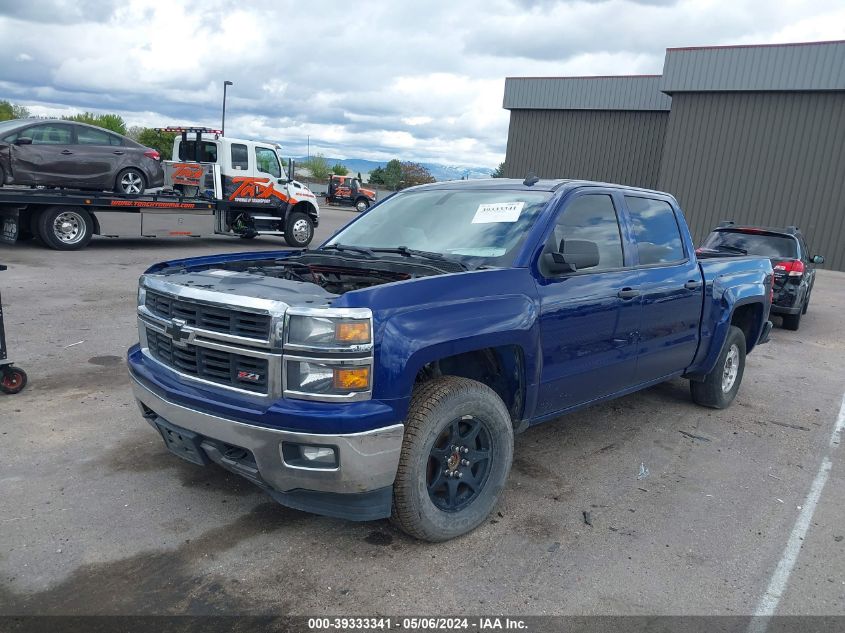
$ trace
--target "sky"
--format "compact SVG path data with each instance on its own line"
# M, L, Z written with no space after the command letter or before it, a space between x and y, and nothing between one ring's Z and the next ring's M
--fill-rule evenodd
M260 3L213 0L0 0L0 98L25 105L36 115L52 116L84 111L120 113L129 124L153 127L186 124L220 127L223 80L229 80L226 135L278 141L290 155L306 155L310 136L310 153L342 158L399 159L457 165L494 167L504 159L509 117L502 104L505 76L660 74L666 47L770 43L845 39L845 4L840 0L578 0L463 0L416 2L290 2L282 0Z

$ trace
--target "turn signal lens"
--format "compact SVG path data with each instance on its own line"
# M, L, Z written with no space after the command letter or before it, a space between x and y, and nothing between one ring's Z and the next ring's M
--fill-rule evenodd
M334 368L334 388L340 390L365 390L369 388L369 367L358 367L354 368Z
M335 336L337 342L354 344L357 343L370 343L370 332L369 321L355 321L353 322L340 322L336 323Z

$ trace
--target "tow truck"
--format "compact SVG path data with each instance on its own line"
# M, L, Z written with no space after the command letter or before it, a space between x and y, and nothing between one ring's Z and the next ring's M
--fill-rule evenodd
M360 179L351 176L331 175L329 181L325 199L327 204L348 205L354 205L359 212L363 212L367 210L371 204L375 204L376 200L376 194L375 190L362 188Z
M221 130L202 127L165 127L156 130L175 134L173 160L164 162L165 187L155 194L135 196L79 190L13 187L0 188L0 241L10 243L38 237L45 246L58 250L78 250L87 246L94 235L109 237L201 237L224 235L249 239L262 235L282 236L290 247L304 247L310 244L319 221L319 208L316 196L303 184L293 179L295 164L290 159L286 174L282 164L279 145L224 137Z

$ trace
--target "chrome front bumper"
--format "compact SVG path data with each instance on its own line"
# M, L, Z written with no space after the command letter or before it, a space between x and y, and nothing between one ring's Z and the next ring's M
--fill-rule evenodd
M279 493L301 490L322 493L357 494L391 487L395 478L403 439L404 425L398 424L371 431L341 435L309 434L273 429L251 425L193 410L171 402L152 392L135 378L131 377L134 394L139 403L144 405L142 412L149 423L155 427L156 417L207 438L249 450L254 455L258 478L251 476L227 463L224 454L213 448L206 449L207 456L213 461ZM338 453L338 467L331 469L287 465L282 455L282 442L334 446Z

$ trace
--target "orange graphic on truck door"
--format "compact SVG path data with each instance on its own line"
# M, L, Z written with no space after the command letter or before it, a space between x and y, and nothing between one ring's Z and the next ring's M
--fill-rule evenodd
M248 201L252 200L259 201L269 200L274 197L283 202L296 203L296 199L290 198L281 191L275 189L269 178L239 176L232 178L232 183L238 186L228 199L231 201Z

